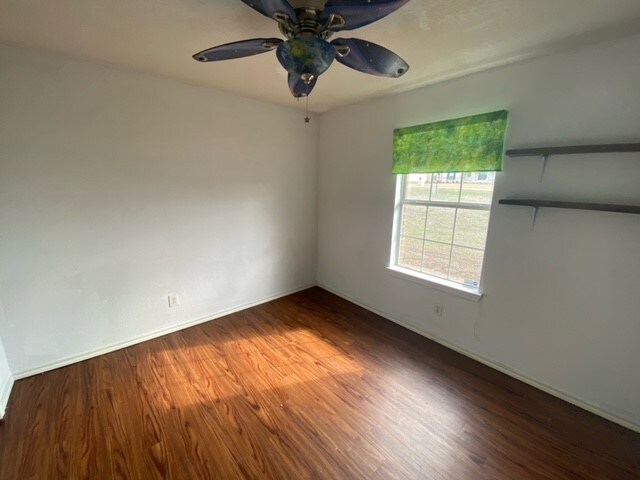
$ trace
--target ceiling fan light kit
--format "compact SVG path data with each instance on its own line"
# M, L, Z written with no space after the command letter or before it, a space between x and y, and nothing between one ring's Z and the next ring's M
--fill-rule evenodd
M216 46L195 54L193 58L200 62L219 61L256 55L275 49L278 60L287 72L290 91L295 98L307 97L313 89L319 76L327 70L335 60L352 69L373 75L396 78L406 73L410 67L402 58L385 48L371 42L355 38L338 38L328 42L331 36L340 31L356 29L381 19L406 4L409 0L328 0L322 9L306 7L293 8L287 0L241 0L246 4L260 13L276 21L280 31L287 39L271 38L257 38Z

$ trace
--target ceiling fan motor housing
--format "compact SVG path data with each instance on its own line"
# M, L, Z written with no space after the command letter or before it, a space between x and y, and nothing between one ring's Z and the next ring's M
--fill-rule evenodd
M332 63L336 55L336 51L333 45L322 39L314 37L298 37L281 43L276 50L277 57L282 66L292 75L298 78L304 78L310 75L316 78L328 69Z

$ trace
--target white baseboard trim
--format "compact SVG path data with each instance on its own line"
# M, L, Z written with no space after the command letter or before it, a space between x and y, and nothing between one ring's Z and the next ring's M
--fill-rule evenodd
M228 315L243 310L304 290L317 286L313 283L308 285L293 289L254 301L227 309L189 321L158 330L123 342L116 343L94 350L71 356L34 368L13 373L13 379L18 380L86 360L156 338Z
M11 375L9 375L0 389L0 420L4 418L10 395L14 382L14 377Z
M574 405L617 424L634 431L640 433L640 425L630 420L618 416L602 409L586 401L547 385L485 357L478 355L429 333L419 329L402 321L395 319L390 315L375 308L368 306L366 303L352 297L322 283L318 283L317 286L401 326L446 347L527 384Z

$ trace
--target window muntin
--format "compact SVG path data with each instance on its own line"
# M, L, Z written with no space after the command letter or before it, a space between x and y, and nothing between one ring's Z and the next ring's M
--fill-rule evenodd
M392 264L424 275L446 280L479 290L487 231L495 177L495 172L467 172L463 173L400 174L400 195L396 229L398 237L395 243L396 251L392 253Z

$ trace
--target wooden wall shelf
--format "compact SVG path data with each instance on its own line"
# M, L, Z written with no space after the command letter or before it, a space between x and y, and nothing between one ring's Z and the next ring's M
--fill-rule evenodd
M627 144L611 144L589 145L566 146L550 147L525 148L521 149L511 149L506 151L506 155L510 157L544 156L557 155L600 153L613 153L636 152L640 152L640 143L631 143Z
M606 153L640 152L640 143L628 143L623 144L576 145L572 146L542 147L534 148L512 149L506 151L506 156L513 157L525 157L538 156L541 160L541 165L539 181L542 182L548 157L552 155L560 155ZM640 205L627 205L547 200L525 199L501 199L498 204L507 205L512 205L532 207L532 230L535 224L537 213L540 207L599 211L634 214L640 214Z
M575 202L548 200L522 199L501 199L498 204L507 205L527 206L535 208L543 207L548 208L555 208L602 211L635 214L640 214L640 206L634 205L607 204L580 202Z

